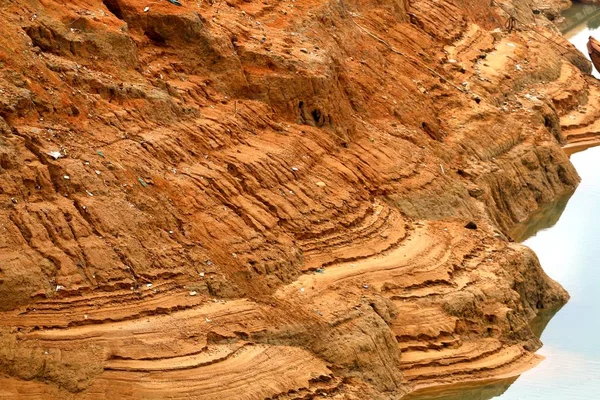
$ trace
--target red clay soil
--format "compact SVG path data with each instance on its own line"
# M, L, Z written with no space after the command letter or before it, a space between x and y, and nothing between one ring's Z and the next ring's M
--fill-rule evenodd
M396 399L417 387L514 374L537 363L540 343L528 326L539 310L566 302L567 292L545 275L531 250L511 242L505 233L544 203L574 189L580 179L560 146L592 129L600 110L590 64L564 40L533 1L506 2L502 9L486 0L357 0L182 1L181 8L165 0L2 1L0 20L0 398L71 399L302 399L325 396L338 399ZM510 13L518 22L516 31L503 29ZM464 228L472 220L477 229Z

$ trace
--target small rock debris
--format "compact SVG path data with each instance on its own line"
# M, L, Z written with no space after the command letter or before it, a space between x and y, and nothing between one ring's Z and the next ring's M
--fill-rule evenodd
M59 151L51 151L47 153L47 154L55 160L56 160L63 157L62 153Z

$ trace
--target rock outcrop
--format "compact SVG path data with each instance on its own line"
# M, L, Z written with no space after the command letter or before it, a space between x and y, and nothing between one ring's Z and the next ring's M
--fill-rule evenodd
M398 398L416 387L511 374L535 364L540 343L528 325L539 311L565 302L569 295L543 272L533 252L507 238L508 230L543 204L575 188L579 179L561 146L594 124L596 82L588 76L591 66L556 30L531 0L500 7L487 0L335 1L183 1L180 8L167 1L114 0L3 2L0 11L0 332L0 397L79 398L293 399L324 395L335 398ZM518 23L513 31L503 28L511 15Z

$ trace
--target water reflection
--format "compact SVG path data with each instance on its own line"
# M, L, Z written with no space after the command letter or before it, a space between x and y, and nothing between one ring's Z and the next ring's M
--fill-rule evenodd
M600 15L592 18L587 22L587 26L589 29L596 30L599 26L600 28Z
M402 400L487 400L502 395L512 384L518 378L511 378L509 379L488 381L488 383L479 382L468 384L463 384L449 385L437 388L425 389L420 390L402 398Z
M541 337L544 331L552 319L556 314L564 306L562 305L557 307L549 309L539 311L538 314L530 324L531 329L534 334L539 338Z
M597 5L576 3L570 8L562 13L564 20L559 25L560 30L564 33L567 33L573 30L581 30L585 26L590 29L597 29L600 25L600 9Z
M556 224L563 213L569 200L573 194L573 191L562 196L554 202L541 206L537 212L527 220L515 226L510 233L511 237L518 242L522 242L533 236L539 231L550 228Z
M587 45L588 39L591 35L600 40L599 30L600 24L600 7L597 5L575 3L571 9L562 14L565 18L560 25L560 28L566 38L584 55L588 56ZM595 77L600 78L600 73L594 69L592 73Z

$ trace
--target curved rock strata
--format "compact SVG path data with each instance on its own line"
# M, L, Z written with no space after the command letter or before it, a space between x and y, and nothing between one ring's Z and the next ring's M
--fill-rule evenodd
M507 231L546 202L575 189L579 179L561 145L592 137L598 110L590 63L563 39L534 1L506 2L499 6L483 0L320 1L182 2L184 6L135 0L4 2L0 9L0 268L0 398L67 398L304 399L324 396L341 399L398 398L417 387L515 374L540 360L533 352L542 345L528 326L539 310L565 303L569 295L543 272L534 253L509 239ZM510 15L518 22L514 31L503 28Z

